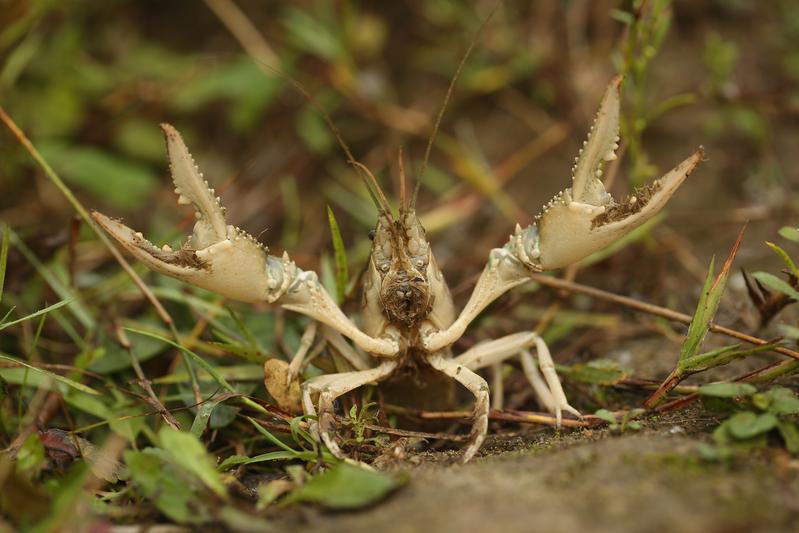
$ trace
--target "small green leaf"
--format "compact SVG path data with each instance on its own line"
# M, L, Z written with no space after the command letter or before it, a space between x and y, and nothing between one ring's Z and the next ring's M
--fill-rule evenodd
M762 395L768 400L768 411L774 414L783 415L799 414L799 399L792 390L781 386L774 386Z
M312 479L292 492L286 499L286 503L305 502L314 502L331 509L358 509L377 502L401 485L405 483L405 479L378 472L368 470L345 463L338 463L330 469Z
M198 497L197 491L181 477L172 465L165 464L159 455L152 453L152 448L145 451L125 451L124 458L132 479L142 494L153 502L157 508L169 518L179 523L198 523L207 520L205 507L201 505L196 505Z
M336 270L336 289L337 301L340 305L344 301L346 294L346 290L349 280L347 252L333 211L330 206L327 206L328 221L329 223L334 250L334 254Z
M765 272L755 272L751 276L761 283L761 284L769 288L780 292L798 301L799 301L799 292L785 281L772 274Z
M741 440L749 439L758 435L768 432L777 426L778 420L775 415L768 413L759 415L749 411L734 414L728 421L728 432L734 437Z
M705 396L727 398L750 396L758 391L753 385L742 383L713 383L711 384L704 385L699 388L699 394Z
M785 446L789 453L795 455L799 455L799 428L794 422L782 420L778 424L778 429L785 443Z
M204 446L195 436L190 433L179 431L165 425L159 432L159 438L161 446L166 452L172 463L195 475L210 489L222 498L227 498L227 492L218 471L216 469L216 462L207 452Z
M778 233L782 237L795 243L799 243L799 228L796 228L787 226L781 228Z
M28 436L19 449L16 456L16 468L18 472L39 472L45 465L45 450L42 442L38 434L34 432Z
M778 344L774 343L768 343L763 345L739 349L740 344L731 345L720 348L688 357L680 362L680 366L682 371L686 373L698 373L719 366L725 365L737 359L745 357L759 352L771 350Z
M751 401L754 406L759 410L766 411L770 405L771 401L769 397L764 393L758 393L751 396Z
M618 363L614 361L606 359L596 359L587 363L574 365L569 369L568 374L572 379L586 383L611 386L616 384L620 381L628 376L627 372L619 367Z
M599 409L593 414L603 420L611 424L617 423L616 417L614 413L606 409Z
M693 317L685 340L680 352L680 360L686 359L695 355L702 343L708 330L709 324L715 314L720 296L710 292L713 285L714 267L714 258L711 262L705 282Z
M190 433L199 439L205 430L215 408L221 403L231 398L240 396L240 394L228 393L220 395L205 402L199 406L197 413L190 429Z

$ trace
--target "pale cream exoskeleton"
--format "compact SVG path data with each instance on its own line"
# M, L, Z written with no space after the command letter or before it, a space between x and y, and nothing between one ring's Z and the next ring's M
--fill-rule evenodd
M157 247L126 226L95 211L94 219L132 254L154 270L236 300L247 302L265 301L305 315L319 323L303 338L303 348L288 369L288 385L296 377L310 342L317 333L349 361L353 371L318 376L302 384L302 407L306 414L319 416L313 431L337 457L345 456L335 440L333 409L336 398L358 387L387 380L411 366L441 373L462 384L475 397L474 416L470 443L462 458L467 462L478 450L486 434L489 408L489 385L476 371L517 355L542 404L556 414L559 423L563 410L580 415L567 401L545 342L533 332L521 332L481 343L456 356L450 348L483 309L508 290L527 281L530 273L568 266L609 245L656 215L704 156L701 148L663 177L619 203L609 195L600 179L605 162L615 158L619 140L619 78L608 87L593 126L573 168L572 186L557 194L527 228L518 227L505 245L490 251L489 259L466 306L458 313L415 211L415 201L402 198L396 219L373 178L367 180L379 210L369 265L365 274L359 326L347 317L321 285L316 274L299 269L286 254L274 256L245 232L227 223L219 199L203 179L177 130L163 124L178 204L193 204L198 218L192 235L179 251ZM356 169L368 175L368 171L357 162ZM352 347L341 336L351 339Z

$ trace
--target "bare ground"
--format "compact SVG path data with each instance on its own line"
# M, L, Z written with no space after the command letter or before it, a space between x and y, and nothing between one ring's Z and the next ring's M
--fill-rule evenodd
M295 530L367 532L464 531L678 531L682 532L797 531L799 515L799 463L775 448L746 455L729 464L708 463L700 458L697 448L717 422L696 408L647 420L643 430L614 436L606 430L579 431L557 435L548 429L510 438L496 437L489 441L478 458L464 466L453 464L454 455L443 452L426 455L420 466L396 465L410 474L410 482L384 502L369 509L350 513L330 513L310 506L284 510L274 517L282 529Z

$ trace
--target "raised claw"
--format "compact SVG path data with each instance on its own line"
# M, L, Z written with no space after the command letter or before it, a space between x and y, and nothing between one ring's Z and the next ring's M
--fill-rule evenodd
M224 209L214 191L203 178L177 130L168 124L161 124L165 137L172 175L179 204L192 204L195 209L196 222L192 234L179 250L173 251L168 245L158 248L131 228L98 212L92 212L93 219L134 256L154 270L232 299L250 303L261 301L280 304L287 309L301 313L328 325L351 339L365 351L384 356L393 356L400 350L397 338L373 338L360 331L341 311L319 282L316 273L300 270L285 253L280 257L269 255L268 249L244 231L226 222Z
M224 210L214 192L203 179L179 133L171 125L161 124L165 135L171 171L179 204L192 204L195 209L196 222L192 234L180 249L174 251L167 245L157 247L129 227L98 212L92 212L93 219L138 259L154 270L233 299L246 302L273 301L285 290L282 260L268 256L268 250L243 230L226 224Z
M606 247L652 218L662 209L686 178L703 158L704 152L701 146L690 156L661 178L635 191L619 203L606 191L601 179L605 163L616 158L619 140L620 77L613 80L607 89L588 137L580 151L572 171L572 186L558 193L543 209L533 224L524 229L518 226L506 248L528 267L538 271L560 268L574 263Z

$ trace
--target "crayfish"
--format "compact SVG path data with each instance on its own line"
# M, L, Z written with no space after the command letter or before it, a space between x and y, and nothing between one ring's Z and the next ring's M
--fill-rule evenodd
M358 387L392 379L411 366L442 374L461 384L475 397L472 430L462 461L468 461L479 449L486 435L489 409L489 385L476 371L512 357L519 357L526 376L541 401L561 422L563 410L579 416L579 412L568 403L546 344L537 333L526 331L480 343L457 355L450 349L481 311L507 291L529 280L529 273L566 267L613 243L658 213L704 156L701 148L659 179L621 201L613 200L601 180L605 163L616 158L619 144L620 77L608 86L593 124L572 168L571 186L558 193L526 228L519 225L504 245L489 251L487 263L465 307L458 312L416 212L416 195L401 198L395 214L368 168L355 161L355 170L363 175L378 209L369 263L364 274L362 307L357 322L344 314L320 282L316 273L299 269L286 252L277 257L246 232L228 223L219 198L203 178L179 133L171 125L162 125L179 204L193 204L197 219L191 236L179 250L155 246L124 224L95 212L94 219L133 255L153 270L242 302L268 302L305 315L318 324L319 333L350 363L352 371L320 375L302 383L301 409L312 419L312 434L321 439L335 456L345 457L335 437L334 400ZM286 387L296 380L304 353L289 366Z

